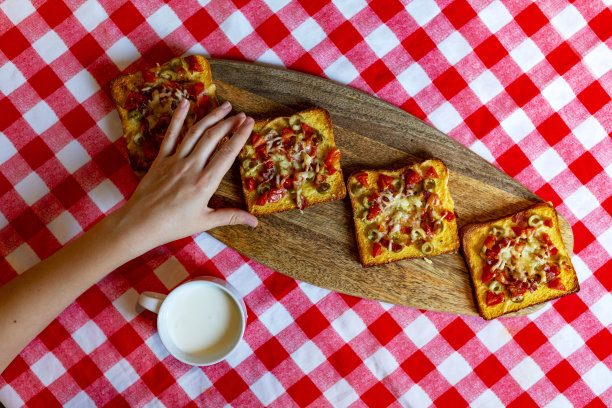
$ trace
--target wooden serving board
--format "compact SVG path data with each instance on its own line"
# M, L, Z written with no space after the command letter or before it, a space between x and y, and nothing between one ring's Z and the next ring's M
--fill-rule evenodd
M341 165L346 179L351 172L363 168L398 168L416 160L434 157L442 159L450 170L450 191L455 203L458 225L498 218L542 200L523 186L472 152L430 126L400 109L367 94L320 78L286 70L224 60L210 60L219 98L230 101L236 111L243 111L256 118L286 115L313 106L323 107L331 113L336 143L342 153ZM468 272L461 253L431 257L431 265L420 258L364 269L359 262L350 203L348 198L309 207L302 214L296 210L260 218L260 225L255 229L244 227L223 227L209 231L213 236L252 259L289 276L321 287L356 296L410 307L458 314L477 315ZM244 208L238 169L235 165L222 182L216 197L228 204ZM573 252L572 230L566 220L560 217L561 229L568 252ZM522 315L530 313L542 306L535 306L516 313Z

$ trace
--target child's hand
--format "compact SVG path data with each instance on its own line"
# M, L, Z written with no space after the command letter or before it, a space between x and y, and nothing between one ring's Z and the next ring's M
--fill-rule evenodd
M214 210L208 207L209 200L218 187L224 174L229 170L234 160L250 135L254 123L253 119L242 114L223 119L231 109L231 105L227 102L214 110L198 122L189 130L180 144L177 143L180 131L188 111L188 104L184 99L176 109L160 149L158 156L126 205L112 214L121 233L130 237L129 245L135 252L142 253L162 244L219 226L239 224L245 224L253 227L257 226L257 218L245 211L227 208ZM233 136L221 146L217 153L213 154L219 141L232 132Z

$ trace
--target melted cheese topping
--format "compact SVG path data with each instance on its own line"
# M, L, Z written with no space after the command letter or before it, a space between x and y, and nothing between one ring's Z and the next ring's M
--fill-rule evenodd
M140 94L149 96L143 109L137 109L140 115L129 115L130 119L135 122L134 130L131 132L130 143L133 149L141 145L145 137L142 133L140 124L146 121L146 127L149 131L157 127L162 119L168 122L174 112L174 109L183 98L190 98L189 92L185 89L171 88L162 86L163 82L157 85L144 87L140 89ZM183 126L183 130L190 128L197 119L194 115L188 115ZM213 85L200 94L209 94L215 90ZM190 99L190 113L195 103ZM162 123L164 130L168 123Z
M313 193L324 194L325 191L317 191L329 176L324 160L330 149L329 142L317 129L312 128L312 134L308 136L302 131L302 121L297 117L275 119L261 129L259 134L264 138L266 156L273 161L274 167L269 170L265 168L264 163L268 159L259 157L257 150L252 144L252 139L248 141L239 157L243 164L244 177L255 179L259 195L261 186L286 189L299 208L303 208L306 204L304 195L308 195ZM293 179L293 188L285 188L285 181ZM293 133L289 136L283 136L282 131L290 128ZM314 148L317 152L312 154Z
M500 285L507 294L504 310L510 308L512 294L508 286L522 284L524 289L533 292L539 287L552 280L547 277L547 272L552 267L562 268L565 264L564 259L550 239L546 240L547 232L550 228L541 225L537 228L529 228L518 236L511 227L517 228L517 224L507 219L502 225L495 225L489 232L485 241L491 236L495 237L496 244L500 247L498 253L492 258L491 269L497 279L507 283ZM482 258L487 259L488 250L484 242L480 252ZM484 284L489 288L497 281L493 280ZM522 297L516 296L515 302L522 302ZM499 278L501 272L502 278Z
M506 233L501 237L508 241L500 250L496 258L497 262L491 266L493 270L506 271L510 273L516 280L527 282L528 278L532 277L538 273L538 269L547 263L551 258L546 244L541 238L541 229L533 235L526 237L517 237L510 231L510 233ZM487 248L483 246L485 253Z
M148 122L149 129L153 129L157 124L160 118L166 115L171 116L174 110L173 108L173 104L177 104L182 98L187 96L186 92L176 89L161 88L159 89L154 89L151 94L151 98L148 102L145 114L145 118Z
M404 246L414 246L424 253L431 253L434 249L434 241L438 235L443 233L445 226L443 215L446 210L438 194L445 194L441 185L442 179L426 179L414 185L407 185L403 176L394 175L390 187L380 192L378 186L378 180L369 180L370 187L365 187L356 179L352 188L357 200L359 209L357 213L359 221L372 226L367 228L370 241L378 242L387 250L391 250L394 243L403 247L396 250L402 250ZM379 214L367 220L373 206L378 206L381 210ZM421 169L417 169L420 175L424 173L431 167L425 164ZM423 221L432 229L428 233L424 230ZM429 183L427 186L429 191L425 191L425 182ZM378 198L372 199L373 194L378 194ZM373 231L383 232L377 235Z

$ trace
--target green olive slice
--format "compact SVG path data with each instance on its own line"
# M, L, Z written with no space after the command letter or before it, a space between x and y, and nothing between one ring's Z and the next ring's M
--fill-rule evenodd
M329 190L331 186L329 183L325 182L323 183L317 187L317 191L320 193L324 193L328 191Z
M541 217L538 214L534 214L530 216L528 220L528 225L531 227L533 227L537 228L543 225L543 221Z
M421 252L426 255L430 255L434 251L434 247L432 243L430 242L425 242L421 247Z
M431 192L432 192L435 190L436 186L436 182L434 179L428 178L423 181L423 186L424 190Z

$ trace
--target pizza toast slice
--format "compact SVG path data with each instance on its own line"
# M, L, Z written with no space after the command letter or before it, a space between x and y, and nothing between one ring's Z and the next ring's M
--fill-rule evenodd
M466 225L460 230L462 249L470 274L476 301L480 315L487 320L537 304L580 291L576 274L562 239L555 209L547 203L539 203L513 214L491 221Z
M384 264L410 258L427 257L458 251L459 241L453 203L448 186L449 173L444 163L438 159L430 159L419 163L396 170L361 170L350 175L347 184L352 206L356 237L361 262L364 267Z
M121 76L111 82L111 95L119 113L131 167L140 176L144 175L157 155L160 146L173 113L181 99L186 98L190 101L189 112L185 121L181 135L198 120L218 105L209 63L203 56L193 55L182 58L176 57L165 63L140 72Z
M260 216L295 209L304 210L307 206L344 198L346 193L340 161L341 153L335 145L330 113L321 108L312 108L297 113L289 117L280 117L256 121L251 136L239 156L243 192L249 213Z

